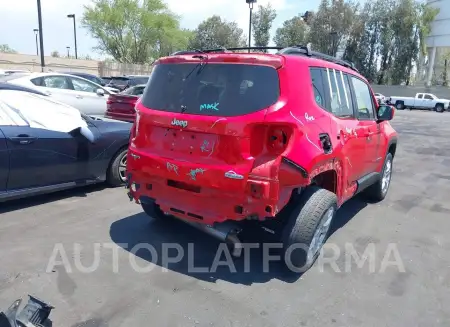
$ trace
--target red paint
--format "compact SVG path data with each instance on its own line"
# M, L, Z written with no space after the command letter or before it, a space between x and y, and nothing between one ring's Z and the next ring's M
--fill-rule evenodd
M184 219L211 224L229 219L240 220L254 214L261 219L274 217L287 204L294 189L308 185L319 173L330 172L334 179L327 181L327 185L337 194L339 206L353 196L357 188L356 180L367 173L381 171L384 158L387 152L388 141L397 134L388 122L362 121L354 119L339 119L319 107L315 102L309 70L310 66L333 68L366 80L354 71L333 63L301 56L284 56L280 55L223 53L219 54L208 54L208 62L234 62L238 64L268 65L278 68L280 83L280 96L277 102L264 110L238 117L223 117L164 112L144 107L139 101L136 105L136 126L131 137L128 155L128 171L131 175L131 181L140 184L140 189L132 194L136 200L143 194L155 199L162 209ZM193 62L200 61L191 55L162 58L155 64ZM325 132L330 135L333 146L332 154L324 154L318 135ZM309 177L303 177L300 171L284 162L281 158L286 158L304 169ZM174 119L189 122L187 127L175 127L171 124ZM239 179L226 178L225 174L230 172L243 178ZM242 207L242 213L236 212L236 206ZM185 212L175 214L170 208ZM366 141L370 132L372 142ZM140 159L134 159L131 154L137 155ZM202 216L201 220L191 215ZM145 184L152 184L151 190Z
M107 109L105 113L105 117L118 120L130 122L134 122L135 116L135 105L139 97L132 95L112 94L108 97L107 104Z

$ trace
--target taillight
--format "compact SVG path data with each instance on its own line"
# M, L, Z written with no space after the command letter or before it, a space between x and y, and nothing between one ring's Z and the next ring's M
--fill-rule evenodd
M270 126L266 135L267 148L268 152L277 155L283 153L286 149L288 145L292 132L290 128L286 126Z
M135 105L137 101L139 98L135 96L123 95L110 95L107 100L107 104L118 103L123 103L128 104Z

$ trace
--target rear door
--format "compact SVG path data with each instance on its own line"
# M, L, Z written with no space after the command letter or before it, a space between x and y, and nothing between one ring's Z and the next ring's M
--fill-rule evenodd
M251 154L251 139L256 125L264 123L266 109L276 103L279 97L279 81L276 69L269 66L221 63L210 63L202 65L197 63L177 64L171 63L155 65L150 80L138 105L138 132L133 144L135 150L154 160L147 161L148 167L136 168L195 184L207 178L209 187L219 187L223 189L233 189L239 185L244 186L247 178L253 167L255 158ZM259 134L254 143L263 146L264 138Z
M314 79L318 80L319 77L323 79L324 86L323 93L326 97L322 107L333 115L333 124L331 124L332 134L337 135L341 154L344 178L348 187L364 175L364 165L363 158L365 150L365 144L363 140L360 136L360 131L361 127L357 118L355 106L353 102L350 83L347 75L338 70L325 68L312 68L311 71L314 85ZM321 71L321 76L313 71Z
M415 98L413 98L414 107L418 108L422 108L424 105L424 94L420 93L418 93Z

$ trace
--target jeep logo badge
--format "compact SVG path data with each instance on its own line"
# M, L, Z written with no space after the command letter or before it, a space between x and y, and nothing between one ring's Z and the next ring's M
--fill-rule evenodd
M179 126L185 128L187 127L188 123L188 121L181 120L177 120L175 117L171 123L172 126Z

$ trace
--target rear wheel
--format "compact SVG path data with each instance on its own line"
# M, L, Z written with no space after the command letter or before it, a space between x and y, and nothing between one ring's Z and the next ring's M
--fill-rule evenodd
M396 109L401 110L402 110L406 107L404 107L404 103L401 101L397 101L396 104Z
M436 112L443 113L444 111L444 106L441 104L437 104L435 108Z
M283 244L284 261L287 267L292 271L299 272L303 272L309 269L314 263L319 254L321 249L327 238L330 230L331 223L337 211L337 198L335 194L327 190L315 186L311 186L305 190L301 196L299 203L294 207L288 217L282 233L281 240Z

